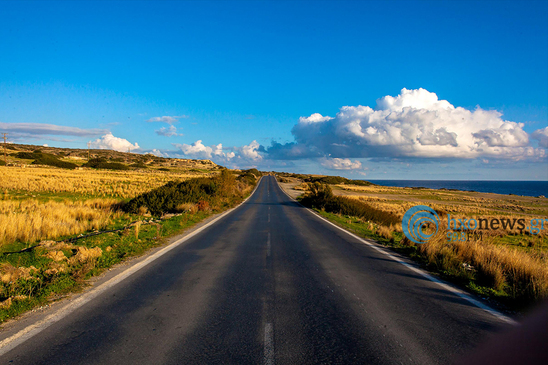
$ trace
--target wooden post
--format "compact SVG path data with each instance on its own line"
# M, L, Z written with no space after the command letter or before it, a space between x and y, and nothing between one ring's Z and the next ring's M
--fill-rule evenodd
M4 144L4 160L6 167L7 165L7 156L6 149L7 137L7 133L1 133L3 134Z

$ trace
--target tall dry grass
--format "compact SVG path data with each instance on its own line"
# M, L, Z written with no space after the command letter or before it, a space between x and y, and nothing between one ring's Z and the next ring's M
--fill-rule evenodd
M106 226L112 219L117 217L120 213L113 212L112 207L118 201L114 199L94 199L83 201L65 201L61 202L53 201L42 202L34 199L14 200L0 201L0 246L15 241L27 242L31 243L40 240L57 238L63 236L76 234L90 230L98 230Z
M479 241L447 241L445 229L442 229L436 237L421 245L417 245L419 251L427 260L429 264L434 265L437 269L458 277L470 277L474 275L479 284L509 293L513 298L529 300L537 300L548 297L548 265L545 259L531 255L525 252L506 246L494 244L494 238L489 238ZM409 246L414 244L405 239Z
M524 209L515 209L514 213L503 214L492 207L513 208L512 204L505 204L499 201L493 201L485 208L479 199L462 197L468 204L457 204L449 201L431 202L423 202L439 213L441 218L439 232L436 237L421 245L417 245L404 238L402 243L411 246L417 246L418 253L436 270L467 281L472 280L479 285L491 288L500 293L504 292L511 297L523 303L530 303L548 297L548 255L535 249L527 251L500 243L502 237L509 235L519 236L529 243L536 242L540 246L546 239L548 232L546 228L535 235L530 234L516 223L513 228L490 230L483 230L481 240L455 241L447 241L448 216L454 219L471 218L483 218L516 221L523 219L527 227L532 217L526 214ZM408 209L421 203L417 201L403 201L381 197L357 195L346 195L344 196L364 203L364 207L368 206L397 216L401 219ZM369 222L369 230L386 239L393 241L393 232L401 232L401 225L377 225ZM375 191L376 187L352 187L353 190L368 191Z
M70 193L105 197L132 198L150 190L165 185L168 181L178 180L182 181L199 175L172 172L168 173L161 171L113 171L84 169L80 170L64 170L53 168L25 168L0 166L0 187L2 191L8 190L29 191L27 192Z

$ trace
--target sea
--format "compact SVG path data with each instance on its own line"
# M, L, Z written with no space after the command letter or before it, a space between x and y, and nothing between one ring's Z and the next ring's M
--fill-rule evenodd
M468 181L464 180L367 180L375 184L383 186L406 187L422 187L434 189L452 189L456 190L513 195L530 196L534 197L543 196L548 197L548 181L496 181L472 180Z

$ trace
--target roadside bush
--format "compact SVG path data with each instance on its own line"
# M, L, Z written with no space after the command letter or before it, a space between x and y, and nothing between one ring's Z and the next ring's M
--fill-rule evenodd
M201 200L197 203L197 205L196 206L199 212L200 211L205 211L209 210L209 203L207 201Z
M123 208L126 212L137 213L141 207L146 207L152 215L160 215L164 213L176 213L180 211L180 207L186 203L191 203L196 204L198 210L208 210L211 206L212 208L226 206L231 204L236 200L242 197L247 190L255 184L255 179L252 183L247 180L237 180L230 170L223 170L218 176L207 178L195 178L180 182L171 182L161 187L141 195L129 201Z
M308 193L302 198L301 203L306 206L319 209L326 209L327 211L334 212L330 209L334 206L332 206L328 209L325 207L333 200L334 196L331 189L328 185L319 183L320 182L308 183Z
M241 181L247 184L255 184L257 177L253 174L246 171L242 172L237 178L238 181Z
M262 173L255 168L251 168L253 169L244 170L241 172L246 173L253 174L254 176L258 178L258 177L262 176Z

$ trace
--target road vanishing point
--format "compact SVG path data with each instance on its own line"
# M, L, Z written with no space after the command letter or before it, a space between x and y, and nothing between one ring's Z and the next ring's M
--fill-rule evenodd
M373 243L369 243L325 221L287 196L281 189L273 176L264 176L249 200L185 239L137 266L130 267L107 283L81 295L84 299L61 302L57 311L38 324L30 325L0 342L0 364L344 364L448 364L469 352L488 336L508 326L507 319L459 291L433 278L407 261Z

